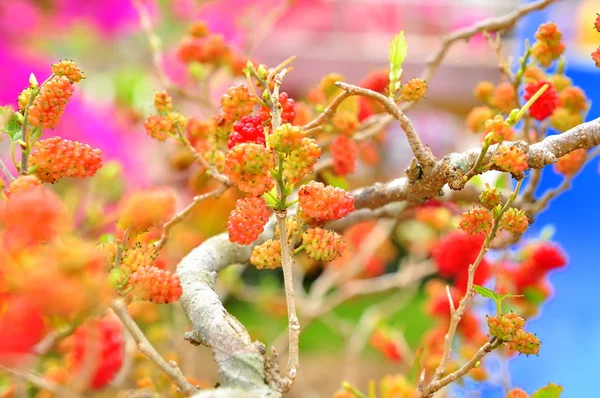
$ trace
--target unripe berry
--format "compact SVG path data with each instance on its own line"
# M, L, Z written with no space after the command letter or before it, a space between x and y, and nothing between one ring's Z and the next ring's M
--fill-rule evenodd
M239 120L243 117L251 114L255 104L248 90L247 86L243 85L238 85L228 89L227 93L222 96L221 101L222 110L226 121L231 124L234 120Z
M187 124L186 129L186 137L194 147L200 141L207 140L214 132L214 126L211 122L202 120L195 118L190 118Z
M340 235L334 232L320 228L310 228L302 234L302 239L307 255L313 259L322 262L329 262L341 256L346 246L345 242Z
M570 78L563 74L557 74L559 73L552 75L548 80L549 82L553 84L555 88L558 93L562 92L564 89L572 85L572 81ZM543 79L537 79L540 80L546 80L545 78Z
M164 113L172 111L173 107L172 103L172 99L169 94L165 91L159 91L154 94L153 99L153 103L156 110L160 113Z
M320 82L319 87L320 91L324 94L325 98L324 99L330 98L338 94L341 90L334 84L339 81L341 82L345 81L344 76L338 73L329 73L322 78Z
M547 80L546 74L545 74L543 70L536 66L532 65L528 65L523 74L523 80L525 83L536 82L542 80ZM551 80L553 84L555 83ZM561 75L559 76L563 76L565 75ZM557 89L558 91L558 86Z
M597 14L597 17L595 21L594 22L594 27L598 33L599 31L600 33L600 14Z
M44 182L54 183L63 177L74 177L81 178L93 176L102 166L102 152L98 149L92 149L89 145L56 137L52 137L48 139L37 141L34 146L30 156L30 162L31 166L38 166L34 173Z
M548 42L542 41L537 41L532 48L532 55L539 63L541 65L546 68L550 67L550 65L564 53L565 49L565 44L560 42L555 45Z
M514 88L512 84L507 82L503 82L498 85L493 91L492 102L493 107L499 110L504 113L510 113L511 110L518 107L517 97L517 93Z
M332 124L339 133L343 135L350 136L355 133L360 123L356 113L344 110L336 112L332 119Z
M354 172L356 168L356 164L358 156L358 146L354 140L344 135L340 135L334 139L330 147L331 154L333 159L333 166L336 173L340 175L346 175Z
M164 116L158 115L150 115L144 124L145 129L147 134L153 138L159 141L165 141L172 131L173 127L173 121L169 118Z
M425 96L427 88L427 84L422 79L414 78L402 85L402 97L404 101L411 102L415 102L419 100Z
M491 230L493 222L493 217L491 213L488 209L484 208L477 208L462 214L459 226L459 228L466 232L470 235L474 235L480 233L484 233L488 234Z
M320 157L321 155L321 149L314 138L303 138L299 149L293 152L285 159L283 175L285 179L288 183L295 184L299 182L313 171L314 166Z
M28 120L33 126L47 128L54 128L61 118L68 103L74 91L74 87L66 76L55 76L42 85L31 106L28 111Z
M566 88L559 94L560 105L574 112L581 112L587 110L589 106L586 96L584 92L580 87L575 86L571 86Z
M274 161L272 153L270 150L261 145L252 143L242 143L232 148L227 154L225 162L225 173L240 190L253 196L259 196L272 189L274 185L270 172L274 167Z
M485 127L485 123L494 116L494 111L486 106L481 106L473 108L467 117L467 127L471 132L476 133L483 132Z
M124 351L124 343L122 327L119 321L111 316L106 318L88 320L85 324L76 329L72 336L64 343L70 347L67 356L67 361L76 373L91 372L88 387L94 390L106 388L116 375L123 363ZM93 367L88 369L90 362Z
M558 107L553 113L549 120L551 126L555 129L560 132L564 132L579 125L579 124L583 123L583 117L581 113L575 112L563 107Z
M72 84L73 83L79 82L84 78L82 73L79 67L72 61L63 60L56 64L52 64L52 73L57 76L66 76Z
M40 188L42 187L42 183L36 176L30 175L23 175L18 177L14 180L10 182L7 190L6 191L7 196L24 190Z
M282 124L269 135L269 145L278 152L282 152L288 154L301 149L302 141L305 137L305 133L300 127L289 124Z
M161 304L174 302L178 300L182 293L181 283L178 276L173 274L169 271L163 270L157 267L152 266L148 267L140 267L133 273L129 279L129 283L133 290L134 295L141 300L146 300L155 303Z
M539 351L541 344L539 340L535 334L528 332L526 332L522 329L518 329L512 339L509 343L509 348L512 350L518 351L519 353L528 355L539 354Z
M256 268L261 269L267 268L268 269L275 269L281 266L282 262L281 253L281 245L280 240L269 239L262 244L257 246L253 249L250 261Z
M475 86L473 93L476 98L482 102L487 103L490 99L494 91L495 86L492 82L486 81L481 81Z
M320 222L327 222L342 218L347 214L354 210L354 198L347 192L342 189L331 186L326 186L320 182L311 181L310 183L301 187L298 193L299 202L302 209L308 216Z
M509 147L507 146L501 146L498 151L494 157L494 163L500 168L505 171L509 172L513 174L518 174L522 172L527 169L527 155L521 149L513 145Z
M509 342L513 340L517 334L518 331L522 329L525 323L525 320L513 313L505 315L492 317L487 317L487 323L491 335L503 341Z
M248 197L243 199L239 199L236 203L235 209L230 213L227 225L227 229L230 241L244 245L248 245L257 239L259 235L263 232L265 224L267 223L270 212L263 197Z
M544 85L548 84L549 87L546 90L529 108L529 114L534 118L539 121L543 120L550 116L559 105L560 101L557 91L552 84L546 81L539 81L534 83L530 83L525 86L525 90L524 99L527 100L531 99Z
M554 22L547 22L539 26L537 31L535 35L536 39L547 42L555 43L559 42L562 38L562 34Z
M556 172L565 176L573 175L579 171L585 162L587 151L584 149L578 149L559 158L557 162L555 163L554 168Z
M507 392L506 398L530 398L530 395L528 394L523 390L519 388L515 388L510 390Z
M22 91L19 95L18 100L18 107L19 111L23 112L27 106L29 100L32 92L32 88L26 88L26 89Z
M134 246L123 250L122 254L120 267L122 271L129 275L133 274L138 268L147 267L151 267L155 265L157 256L156 247L152 244L141 244L140 242L136 242Z
M124 229L130 228L132 233L138 233L143 232L154 226L160 225L165 222L172 216L175 211L175 203L176 199L175 192L169 188L160 187L143 191L133 192L123 199L119 205L120 223Z
M501 216L500 223L500 228L510 232L516 235L524 233L528 227L529 223L528 218L524 211L514 208L510 208Z
M492 145L501 142L505 140L511 140L514 136L514 132L511 126L505 123L504 119L501 115L497 115L492 119L486 121L484 128L486 135L484 140L487 145Z
M480 194L479 199L481 204L488 209L491 210L497 206L497 205L501 204L502 200L500 192L495 188L493 188L486 184L486 189Z

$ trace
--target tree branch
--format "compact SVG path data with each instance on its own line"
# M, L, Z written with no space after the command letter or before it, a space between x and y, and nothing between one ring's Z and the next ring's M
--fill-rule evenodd
M190 396L200 390L188 381L174 361L167 362L156 350L148 340L145 335L128 312L126 304L121 300L116 300L111 303L111 308L129 332L137 344L138 348L144 355L158 366L166 375L170 377L186 396Z

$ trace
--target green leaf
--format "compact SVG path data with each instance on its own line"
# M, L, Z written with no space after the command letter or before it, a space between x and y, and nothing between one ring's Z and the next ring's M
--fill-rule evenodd
M274 207L277 205L277 201L275 199L277 195L276 187L275 189L274 187L271 191L264 194L263 193L263 197L269 207Z
M19 116L12 108L7 106L8 107L0 107L0 129L7 133L10 136L12 141L18 140L22 137L20 135L21 131L21 126L19 122Z
M559 398L563 391L563 386L552 383L550 383L544 387L539 389L533 393L532 398Z
M397 90L398 86L396 83L400 80L402 73L402 65L407 55L407 43L403 31L402 31L392 39L389 48L389 62L390 66L389 77L390 83L389 87L390 95L391 97Z
M116 238L114 234L110 233L108 234L104 234L100 236L99 241L100 243L104 243L115 242L116 240Z
M474 285L474 290L483 297L490 298L497 302L498 302L502 300L498 294L491 290L482 286L476 285Z
M347 190L348 189L348 185L347 181L343 176L339 176L331 172L331 171L326 170L321 173L322 176L329 185Z

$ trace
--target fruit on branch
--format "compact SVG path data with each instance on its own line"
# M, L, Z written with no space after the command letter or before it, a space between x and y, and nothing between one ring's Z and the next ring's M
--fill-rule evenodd
M518 175L527 169L527 156L522 149L514 145L509 146L500 146L497 153L495 155L493 161L496 166L505 171Z
M133 233L140 233L148 230L152 227L160 225L167 221L175 213L175 202L176 200L175 191L170 188L164 187L158 187L156 188L134 192L123 198L119 206L119 222L123 229L129 229Z
M18 107L19 111L23 112L27 106L28 103L32 92L32 88L27 88L21 92L18 97Z
M546 80L553 84L557 92L560 93L566 88L572 85L572 81L567 75L556 73L548 78L543 76L535 81Z
M518 329L512 339L509 343L509 348L522 354L531 355L535 355L539 354L541 343L535 334L527 332L522 329Z
M530 398L530 395L523 390L519 388L515 388L510 390L507 392L506 398Z
M486 185L486 189L479 195L479 200L482 205L486 208L490 210L494 209L498 205L502 203L501 193L495 188Z
M503 82L496 86L493 92L491 102L492 106L498 110L503 113L510 113L513 109L518 108L517 93L515 89L511 83Z
M479 133L484 131L486 122L494 117L494 111L487 106L480 106L472 109L467 116L467 122L466 120L467 127L471 132L475 133Z
M272 189L274 184L270 171L275 166L273 155L271 151L262 145L253 143L242 143L234 147L227 153L225 161L225 173L240 190L252 196L259 196Z
M313 172L314 167L321 155L321 149L316 140L315 139L306 137L302 139L299 149L289 154L284 163L284 167L283 176L288 183L295 184L299 182L308 175Z
M151 137L159 141L165 141L172 132L173 128L173 121L169 118L164 116L158 115L150 115L144 124L145 132Z
M347 192L342 189L331 186L327 186L318 182L312 181L307 184L302 186L298 193L299 202L302 209L305 214L316 221L324 223L342 218L349 213L354 210L354 198Z
M539 121L541 121L551 116L560 103L560 99L558 94L552 83L545 81L537 81L539 82L528 83L525 87L524 99L527 101L533 97L546 83L549 86L545 92L529 107L529 115Z
M42 188L42 183L36 176L32 175L21 175L14 180L9 183L9 187L5 191L6 195L9 196L14 193L33 188Z
M61 118L68 103L74 91L74 86L66 76L54 76L42 85L38 93L28 111L28 120L34 127L54 128Z
M35 302L24 296L17 296L5 295L0 290L0 299L2 302L2 309L0 309L0 365L5 366L19 366L19 363L32 353L33 347L41 340L44 335L46 328L41 309Z
M89 145L56 137L52 137L47 139L38 141L34 145L29 159L31 167L36 167L35 173L41 181L52 183L56 182L63 177L70 177L83 178L93 176L102 166L102 152L98 149L93 149Z
M279 103L281 107L280 114L282 123L294 123L296 115L296 109L295 111L296 104L294 99L289 97L288 93L282 92L279 96ZM262 106L259 111L258 115L262 121L268 121L271 117L271 108Z
M158 304L172 303L178 300L182 293L181 283L178 276L173 274L169 271L153 266L140 267L133 273L129 279L129 284L133 289L134 296L142 300L146 300Z
M491 101L493 93L494 93L495 87L493 83L488 81L479 81L473 91L473 95L480 101L484 103L488 103Z
M203 21L194 21L190 26L188 30L189 36L197 38L201 38L205 36L210 32L209 28L205 22Z
M261 118L257 116L245 116L239 121L233 124L233 132L229 135L228 142L228 149L231 149L235 146L242 143L248 142L260 144L265 144L265 133Z
M208 139L211 135L215 133L214 129L214 125L210 122L204 121L197 118L191 117L188 121L186 128L186 136L189 142L195 147L199 141L204 141Z
M100 319L91 319L76 329L72 336L66 339L62 345L69 347L66 356L67 362L74 373L74 377L88 377L88 383L87 388L94 390L99 390L107 387L114 378L123 364L124 356L124 343L122 326L118 320L110 315Z
M595 66L599 68L600 68L600 45L595 51L591 53L592 60L595 62Z
M493 217L491 212L486 208L476 208L462 214L459 226L460 229L466 232L470 235L475 235L481 233L489 234L492 228L493 221Z
M155 265L156 261L156 247L152 244L144 244L137 242L131 247L126 248L122 251L122 255L120 267L122 271L129 275L133 274L138 268L151 267Z
M310 228L302 234L302 241L306 252L309 257L320 262L330 262L342 255L343 251L345 250L346 244L340 235L335 232L323 229L324 228Z
M565 52L565 44L561 42L562 34L558 29L555 23L549 22L539 26L535 36L537 40L532 47L532 56L544 67L549 67L553 61L559 58Z
M259 269L275 269L281 267L282 263L281 252L281 244L279 239L270 239L259 245L253 249L250 262Z
M57 76L66 76L71 83L76 83L81 81L84 77L82 72L78 66L72 61L67 60L63 60L58 63L52 65L52 73Z
M553 113L549 120L552 127L560 132L564 132L582 123L583 123L583 114L575 112L563 107L558 107Z
M229 88L226 94L223 95L221 99L222 114L227 124L230 124L237 120L241 120L242 117L250 115L254 109L255 103L246 85L237 85Z
M302 148L302 143L306 135L301 127L292 125L286 122L274 130L269 136L269 146L279 152L287 154L298 151Z
M333 166L336 173L340 175L346 175L354 172L356 168L356 164L358 156L358 146L354 140L344 135L338 135L333 141L330 147L331 154L333 159Z
M227 229L230 241L244 245L248 245L257 239L259 235L263 232L265 224L267 223L270 212L263 197L248 197L237 200L235 209L230 213L227 225Z
M159 91L154 94L153 99L153 104L156 110L160 113L165 113L169 112L173 110L172 97L165 91Z
M487 324L491 335L503 341L508 342L512 341L515 338L517 331L523 328L525 324L525 320L521 317L513 313L509 313L509 314L491 317L487 316Z
M499 143L506 140L512 141L515 135L515 133L511 126L506 123L502 115L497 115L492 119L486 120L484 127L484 131L486 134L484 141L487 145L491 145Z
M510 207L506 212L502 214L500 221L500 228L510 232L516 235L520 235L526 231L529 225L528 217L523 210Z

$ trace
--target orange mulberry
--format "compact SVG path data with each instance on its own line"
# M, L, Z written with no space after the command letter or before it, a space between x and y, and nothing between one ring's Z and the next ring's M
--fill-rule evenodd
M141 244L140 242L136 242L134 246L123 250L120 268L128 275L133 274L138 268L155 266L156 262L156 247L152 244Z
M225 173L241 191L253 196L258 196L263 194L273 188L274 183L270 173L274 166L274 159L271 151L262 145L253 143L242 143L232 148L227 154L225 161Z
M153 138L157 139L159 141L165 141L170 134L173 128L173 121L169 118L164 116L158 115L150 115L144 124L145 129L147 134Z
M506 398L530 398L530 395L523 390L519 388L515 388L510 390L507 392Z
M74 177L81 178L93 176L102 166L102 152L98 149L92 149L89 145L56 137L52 137L48 139L37 141L34 145L30 157L30 162L31 166L38 166L34 173L44 182L54 183L63 177Z
M501 146L496 154L494 158L494 163L500 168L505 171L509 172L513 174L518 174L522 172L527 169L527 155L519 148L513 145L509 147L507 146Z
M414 78L402 85L402 97L405 101L410 102L415 102L419 100L425 96L427 89L427 84L422 79Z
M242 118L244 116L250 115L252 113L255 103L250 94L246 85L237 85L229 88L226 94L223 95L221 99L221 105L224 116L227 122L231 123Z
M595 62L595 66L599 68L600 68L600 47L598 47L595 51L591 53L592 60Z
M182 293L181 283L178 276L173 274L169 271L161 269L157 267L140 267L133 273L129 279L129 283L133 290L134 294L137 298L155 303L161 304L174 302L178 300Z
M156 110L161 113L170 111L173 109L172 100L171 96L165 91L159 91L154 94L153 99L153 104Z
M572 175L579 171L585 162L587 151L584 149L578 149L559 158L557 162L554 166L554 170L558 173L564 176Z
M493 222L493 217L491 213L488 209L484 208L477 208L462 214L459 226L459 228L471 235L482 233L482 232L488 234L491 230Z
M488 209L492 209L498 205L501 204L502 200L500 192L495 188L493 188L486 184L486 189L480 194L479 199L481 204Z
M563 89L559 96L561 106L566 108L574 112L581 112L587 110L589 106L584 91L580 87L574 86L570 86Z
M284 163L284 167L283 176L288 183L295 184L299 182L308 175L313 172L314 167L321 155L321 149L314 138L303 138L301 142L300 149L289 154Z
M342 189L331 186L326 186L319 182L312 181L301 187L298 193L299 202L303 212L310 217L320 222L326 222L340 219L349 213L354 210L354 199L349 193Z
M484 128L485 133L487 133L484 140L488 145L492 145L501 142L505 140L511 140L514 136L514 132L511 126L506 123L501 115L497 115L492 119L490 119L485 123Z
M17 192L33 188L42 188L42 183L36 176L30 175L23 175L18 177L14 180L9 183L9 186L5 193L9 196Z
M486 106L479 106L481 107L476 107L471 110L467 117L466 124L467 122L467 127L471 132L476 133L483 132L484 130L486 121L490 119L494 116L494 111Z
M176 198L175 193L172 189L163 187L159 187L131 193L122 200L119 206L120 223L125 229L130 228L133 233L140 233L165 222L175 213L175 204Z
M503 82L498 85L494 90L492 96L492 104L495 108L504 113L510 113L514 109L518 107L517 94L512 84L507 82Z
M336 173L340 175L346 175L354 172L356 168L356 164L358 156L358 146L354 140L344 135L340 135L333 140L330 148L333 159L333 167Z
M52 65L52 71L54 75L59 76L64 76L68 78L71 83L79 82L84 78L81 69L72 61L64 60Z
M524 319L513 313L508 313L510 314L493 317L488 317L487 320L488 327L491 335L503 341L512 341L516 335L517 331L522 329L525 323Z
M74 86L66 76L53 76L50 80L43 84L28 111L28 120L33 126L47 128L54 128L61 118L68 103L74 91Z
M535 334L519 329L515 334L513 338L509 343L509 348L512 350L518 351L519 353L529 355L538 355L541 344L539 340Z
M514 234L521 234L525 232L529 224L528 218L524 211L514 208L510 208L501 216L500 223L501 228Z
M495 87L493 83L488 81L480 81L475 87L473 93L476 98L482 102L486 103L490 100L493 93Z
M263 232L265 224L267 223L270 212L264 199L260 197L248 197L243 199L239 199L236 203L235 209L230 213L227 225L227 229L230 241L244 245L248 245L257 239L259 235Z
M270 146L277 151L288 154L301 149L302 142L305 137L305 133L300 127L289 124L283 124L271 132L268 141Z
M550 125L555 129L560 132L565 132L577 126L583 122L583 115L579 112L575 112L569 109L565 108L561 106L555 109L555 110L549 119Z

